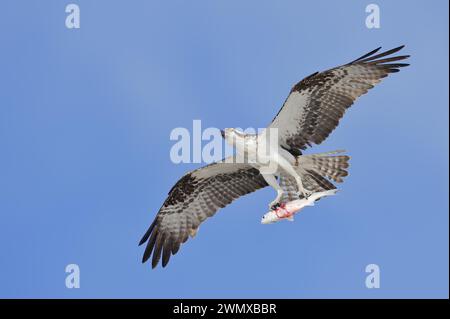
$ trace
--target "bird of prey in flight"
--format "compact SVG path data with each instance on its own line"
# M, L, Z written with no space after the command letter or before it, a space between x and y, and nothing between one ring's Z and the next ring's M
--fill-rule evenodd
M321 144L337 126L346 111L358 97L364 94L391 73L397 72L409 64L397 62L410 57L406 55L391 55L404 48L402 46L380 53L378 48L349 63L321 72L313 73L294 85L280 110L267 128L258 134L246 134L236 129L226 129L221 133L227 143L235 147L237 155L243 155L244 161L236 161L236 155L192 171L183 176L172 188L154 220L141 240L140 245L147 243L143 257L143 263L152 257L152 268L156 267L162 257L162 267L166 266L171 256L178 252L180 245L195 235L201 223L237 198L270 185L277 191L277 196L268 206L273 209L285 202L306 198L313 193L330 190L336 188L332 181L340 183L347 174L349 157L335 152L307 155L301 152L314 144Z

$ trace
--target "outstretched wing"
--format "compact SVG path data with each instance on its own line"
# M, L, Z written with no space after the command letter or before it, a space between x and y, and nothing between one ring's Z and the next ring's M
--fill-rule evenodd
M162 255L162 267L166 266L171 256L177 253L182 243L186 242L189 236L193 237L196 233L199 226L205 219L214 215L218 209L222 208L238 198L268 185L258 170L247 164L232 163L233 158L229 157L220 162L211 164L186 174L174 185L151 225L141 240L140 245L147 242L142 262L146 262L152 254L152 268L156 267Z
M372 51L352 62L323 72L317 72L305 78L294 86L284 104L269 127L278 129L278 137L281 145L288 149L305 149L313 143L320 145L336 127L346 111L358 97L365 93L390 73L398 72L400 68L410 64L396 62L408 58L408 55L388 57L387 56L397 52L404 47L403 46L375 55L381 48Z

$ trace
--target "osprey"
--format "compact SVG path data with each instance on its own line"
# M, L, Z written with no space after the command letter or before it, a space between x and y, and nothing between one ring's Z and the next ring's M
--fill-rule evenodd
M237 198L270 185L277 191L277 196L268 206L273 209L286 202L295 200L306 199L313 193L331 190L337 188L330 180L340 183L347 174L349 157L344 155L336 155L342 151L308 155L303 155L302 151L313 145L322 143L336 127L346 111L358 97L364 94L383 78L410 64L397 62L410 56L389 56L404 48L401 46L378 54L380 47L349 63L321 72L314 73L294 85L280 110L267 128L258 134L246 134L236 129L226 129L221 133L227 143L235 147L236 153L247 160L237 161L237 156L232 156L220 161L192 171L183 176L172 188L154 220L141 240L140 245L147 242L142 262L146 262L152 255L152 268L156 267L162 255L162 267L166 266L171 256L178 252L180 245L195 235L201 223Z

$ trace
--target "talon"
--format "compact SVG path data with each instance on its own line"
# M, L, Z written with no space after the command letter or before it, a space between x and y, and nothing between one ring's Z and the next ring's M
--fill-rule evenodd
M299 193L306 199L308 199L310 195L311 196L313 193L313 192L306 190L303 191Z
M283 205L279 204L281 203L277 203L270 206L272 207L269 209L274 210L275 210Z

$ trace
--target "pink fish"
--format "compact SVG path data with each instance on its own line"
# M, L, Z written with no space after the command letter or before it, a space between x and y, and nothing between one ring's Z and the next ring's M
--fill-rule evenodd
M261 222L263 224L267 224L274 223L280 220L285 219L292 221L294 220L294 215L307 206L313 206L316 200L320 198L336 194L337 190L338 189L334 189L321 192L313 193L306 199L295 200L290 202L284 203L280 206L274 210L270 211L263 216Z

